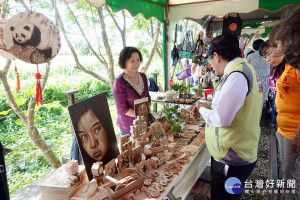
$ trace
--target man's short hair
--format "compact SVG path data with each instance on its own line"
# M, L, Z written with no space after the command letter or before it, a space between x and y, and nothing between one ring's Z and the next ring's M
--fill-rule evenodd
M208 50L207 55L208 57L212 56L215 51L218 55L220 55L224 60L228 61L232 61L234 59L238 57L241 57L241 51L239 47L239 43L235 35L225 34L223 35L217 36L217 37L213 39Z

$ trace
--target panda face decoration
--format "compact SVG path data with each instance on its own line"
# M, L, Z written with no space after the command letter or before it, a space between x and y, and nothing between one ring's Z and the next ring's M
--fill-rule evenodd
M24 25L20 27L21 26L14 28L16 27L11 26L10 29L12 32L14 40L15 40L19 43L21 44L26 42L27 41L31 38L33 29L33 25L31 24L27 24L25 25Z
M14 55L21 60L31 63L44 63L49 61L55 57L58 53L60 49L61 45L60 36L57 26L41 13L31 12L21 12L11 18L7 22L3 32L5 45L7 48L8 52Z

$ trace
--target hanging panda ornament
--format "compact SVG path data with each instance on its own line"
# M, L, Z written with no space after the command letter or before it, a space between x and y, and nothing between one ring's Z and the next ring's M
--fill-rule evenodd
M35 64L39 64L47 62L54 58L58 53L60 49L61 45L60 34L58 29L56 25L49 19L41 13L33 12L22 12L15 15L10 19L7 22L4 29L4 42L9 52L15 56L19 59L26 62Z
M3 34L5 26L8 20L4 18L0 20L0 56L1 56L5 58L10 59L12 60L16 58L17 57L12 54L10 53L9 52L4 42L4 34Z

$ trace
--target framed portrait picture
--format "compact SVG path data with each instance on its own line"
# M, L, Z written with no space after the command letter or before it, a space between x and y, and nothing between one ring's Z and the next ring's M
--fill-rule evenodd
M143 98L139 99L138 99L134 101L134 111L136 116L143 116L145 121L145 123L146 121L148 126L150 125L149 110L149 106L148 97Z
M98 161L102 161L104 165L119 155L119 151L116 137L113 126L109 109L105 92L72 105L68 107L71 119L74 129L76 137L77 142L79 147L89 180L91 180L93 177L91 170L93 163Z

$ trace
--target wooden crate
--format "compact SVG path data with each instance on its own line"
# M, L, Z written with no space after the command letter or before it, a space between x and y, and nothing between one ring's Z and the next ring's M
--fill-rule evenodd
M40 184L40 188L42 196L42 200L68 200L85 184L89 182L87 176L86 171L84 166L82 165L79 166L78 175L76 176L71 175L67 173L65 169L65 165L64 165L59 168L55 170L53 174L44 182Z

